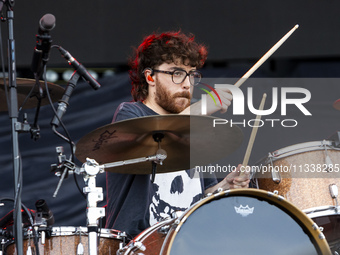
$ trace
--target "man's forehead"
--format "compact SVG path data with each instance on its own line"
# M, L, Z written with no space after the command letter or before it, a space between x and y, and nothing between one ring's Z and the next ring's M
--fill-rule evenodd
M165 62L162 64L161 65L165 66L171 69L186 69L190 70L195 69L197 68L195 66L191 66L189 65L189 61L186 61L186 63L182 63L184 62L180 60L179 61L173 62L174 61Z

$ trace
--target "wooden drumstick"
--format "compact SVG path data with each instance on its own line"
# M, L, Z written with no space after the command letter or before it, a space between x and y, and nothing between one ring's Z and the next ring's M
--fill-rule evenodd
M251 134L246 151L242 165L245 167L247 166L250 156L251 152L255 139L257 133L259 120L261 119L261 115L257 115L256 118L254 126L252 130ZM259 110L263 110L265 102L267 95L268 94L264 93L259 107ZM240 170L242 171L241 174L245 171Z
M272 54L284 43L299 26L297 23L284 37L283 37L266 53L256 62L257 63L235 83L235 86L239 87L256 71Z

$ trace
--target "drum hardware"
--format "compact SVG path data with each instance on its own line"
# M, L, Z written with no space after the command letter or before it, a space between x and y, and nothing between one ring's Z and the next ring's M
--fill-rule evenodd
M53 173L60 178L55 191L52 197L56 197L64 179L67 178L68 174L73 172L77 174L80 174L79 166L78 168L71 160L71 155L69 161L63 153L64 151L63 146L58 146L57 148L56 146L56 151L58 154L58 164L51 164L51 172L55 172Z
M224 158L233 152L241 145L243 138L243 134L239 127L226 125L213 127L213 121L216 117L208 116L168 114L170 115L161 115L149 116L125 120L106 125L95 130L84 136L78 141L75 155L81 162L85 162L87 157L95 159L100 164L123 161L127 158L139 158L145 155L150 155L154 154L156 150L154 135L156 133L162 133L164 136L161 143L163 148L167 154L167 163L162 165L157 164L157 173L164 173L174 171L179 171L185 169L190 169L195 165L203 165ZM143 162L132 167L123 164L106 169L106 171L129 174L152 174L149 163ZM211 145L211 149L206 147Z
M32 255L31 242L31 237L33 233L32 228L33 227L29 227L28 230L27 234L28 236L28 246L27 250L26 255ZM44 244L43 242L42 244ZM36 232L37 234L37 231Z
M5 250L5 245L7 244L8 240L4 239L2 239L1 242L1 249L0 254L2 255L4 250Z
M333 166L333 163L328 154L326 142L326 140L323 140L322 143L323 147L324 145L325 152L324 150L325 156L325 162L327 166L327 170L329 171L329 166Z
M77 246L77 255L83 255L84 253L84 248L81 240L82 234L81 230L79 229L77 229L77 232L79 232L79 244Z
M118 237L122 240L119 244L119 250L123 249L127 243L127 236L126 232L119 232L118 235Z
M38 242L38 233L40 233L41 244L44 245L45 243L46 234L46 230L49 231L48 236L52 235L50 234L51 228L47 228L50 226L54 224L54 218L53 214L47 205L47 204L44 199L39 199L41 200L36 201L35 205L37 210L35 214L34 224L33 227L35 231L35 233L34 237L36 238L35 241L36 245ZM30 237L30 233L28 230L28 234Z
M138 255L141 251L146 251L145 255L146 254L159 254L155 252L161 247L156 247L159 243L154 241L159 239L163 239L165 238L167 233L163 233L162 231L159 231L159 228L165 227L170 229L171 228L173 224L175 219L169 218L168 218L161 221L148 228L132 240L125 246L117 251L117 255L127 254L137 252ZM149 242L148 238L151 238L153 241ZM153 246L149 247L150 243ZM140 253L143 254L145 253Z
M87 216L88 238L88 251L90 255L96 255L98 251L97 250L98 244L97 240L98 224L98 219L105 216L105 209L96 207L98 202L103 200L103 189L100 187L96 187L96 175L103 172L103 169L101 169L96 161L92 159L87 159L87 162L83 166L85 186L83 190L84 194L87 194Z
M169 224L168 226L164 226L159 229L158 232L165 235L169 232L170 228Z
M271 168L272 166L271 170L271 174L273 182L277 183L277 184L281 183L281 176L279 172L280 171L275 170L275 168L273 166L273 156L270 152L268 156L270 162Z
M336 203L335 211L338 212L338 198L337 200L338 194L338 188L336 184L330 184L329 186L329 190L332 198L335 199Z

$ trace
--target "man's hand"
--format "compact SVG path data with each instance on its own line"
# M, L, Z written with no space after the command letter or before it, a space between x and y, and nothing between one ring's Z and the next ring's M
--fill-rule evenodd
M220 89L216 89L216 91L220 97L222 104L222 106L220 102L220 101L216 95L215 93L211 93L214 97L216 104L215 103L213 99L209 96L207 96L207 115L210 115L220 110L222 114L223 113L227 112L228 108L231 104L232 99L233 97L230 90L225 88L218 88ZM201 100L197 102L188 107L179 114L182 114L201 115L202 113L202 102Z
M223 180L214 186L209 188L205 190L205 194L212 193L216 191L217 189L222 188L223 190L232 189L243 188L247 188L249 187L250 179L250 173L251 172L247 171L247 167L243 167L240 163L237 168L226 176ZM241 171L241 167L243 171Z

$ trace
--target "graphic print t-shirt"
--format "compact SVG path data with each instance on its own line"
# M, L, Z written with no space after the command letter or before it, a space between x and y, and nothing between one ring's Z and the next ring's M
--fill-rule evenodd
M215 178L204 179L192 169L180 171L160 174L156 174L154 182L152 184L150 175L140 175L120 174L107 172L107 215L106 228L110 228L126 232L132 238L147 228L169 216L174 212L179 211L183 211L202 198L205 189L214 185L218 182ZM139 101L131 103L122 103L118 108L114 116L113 122L139 117L154 115L159 115Z

